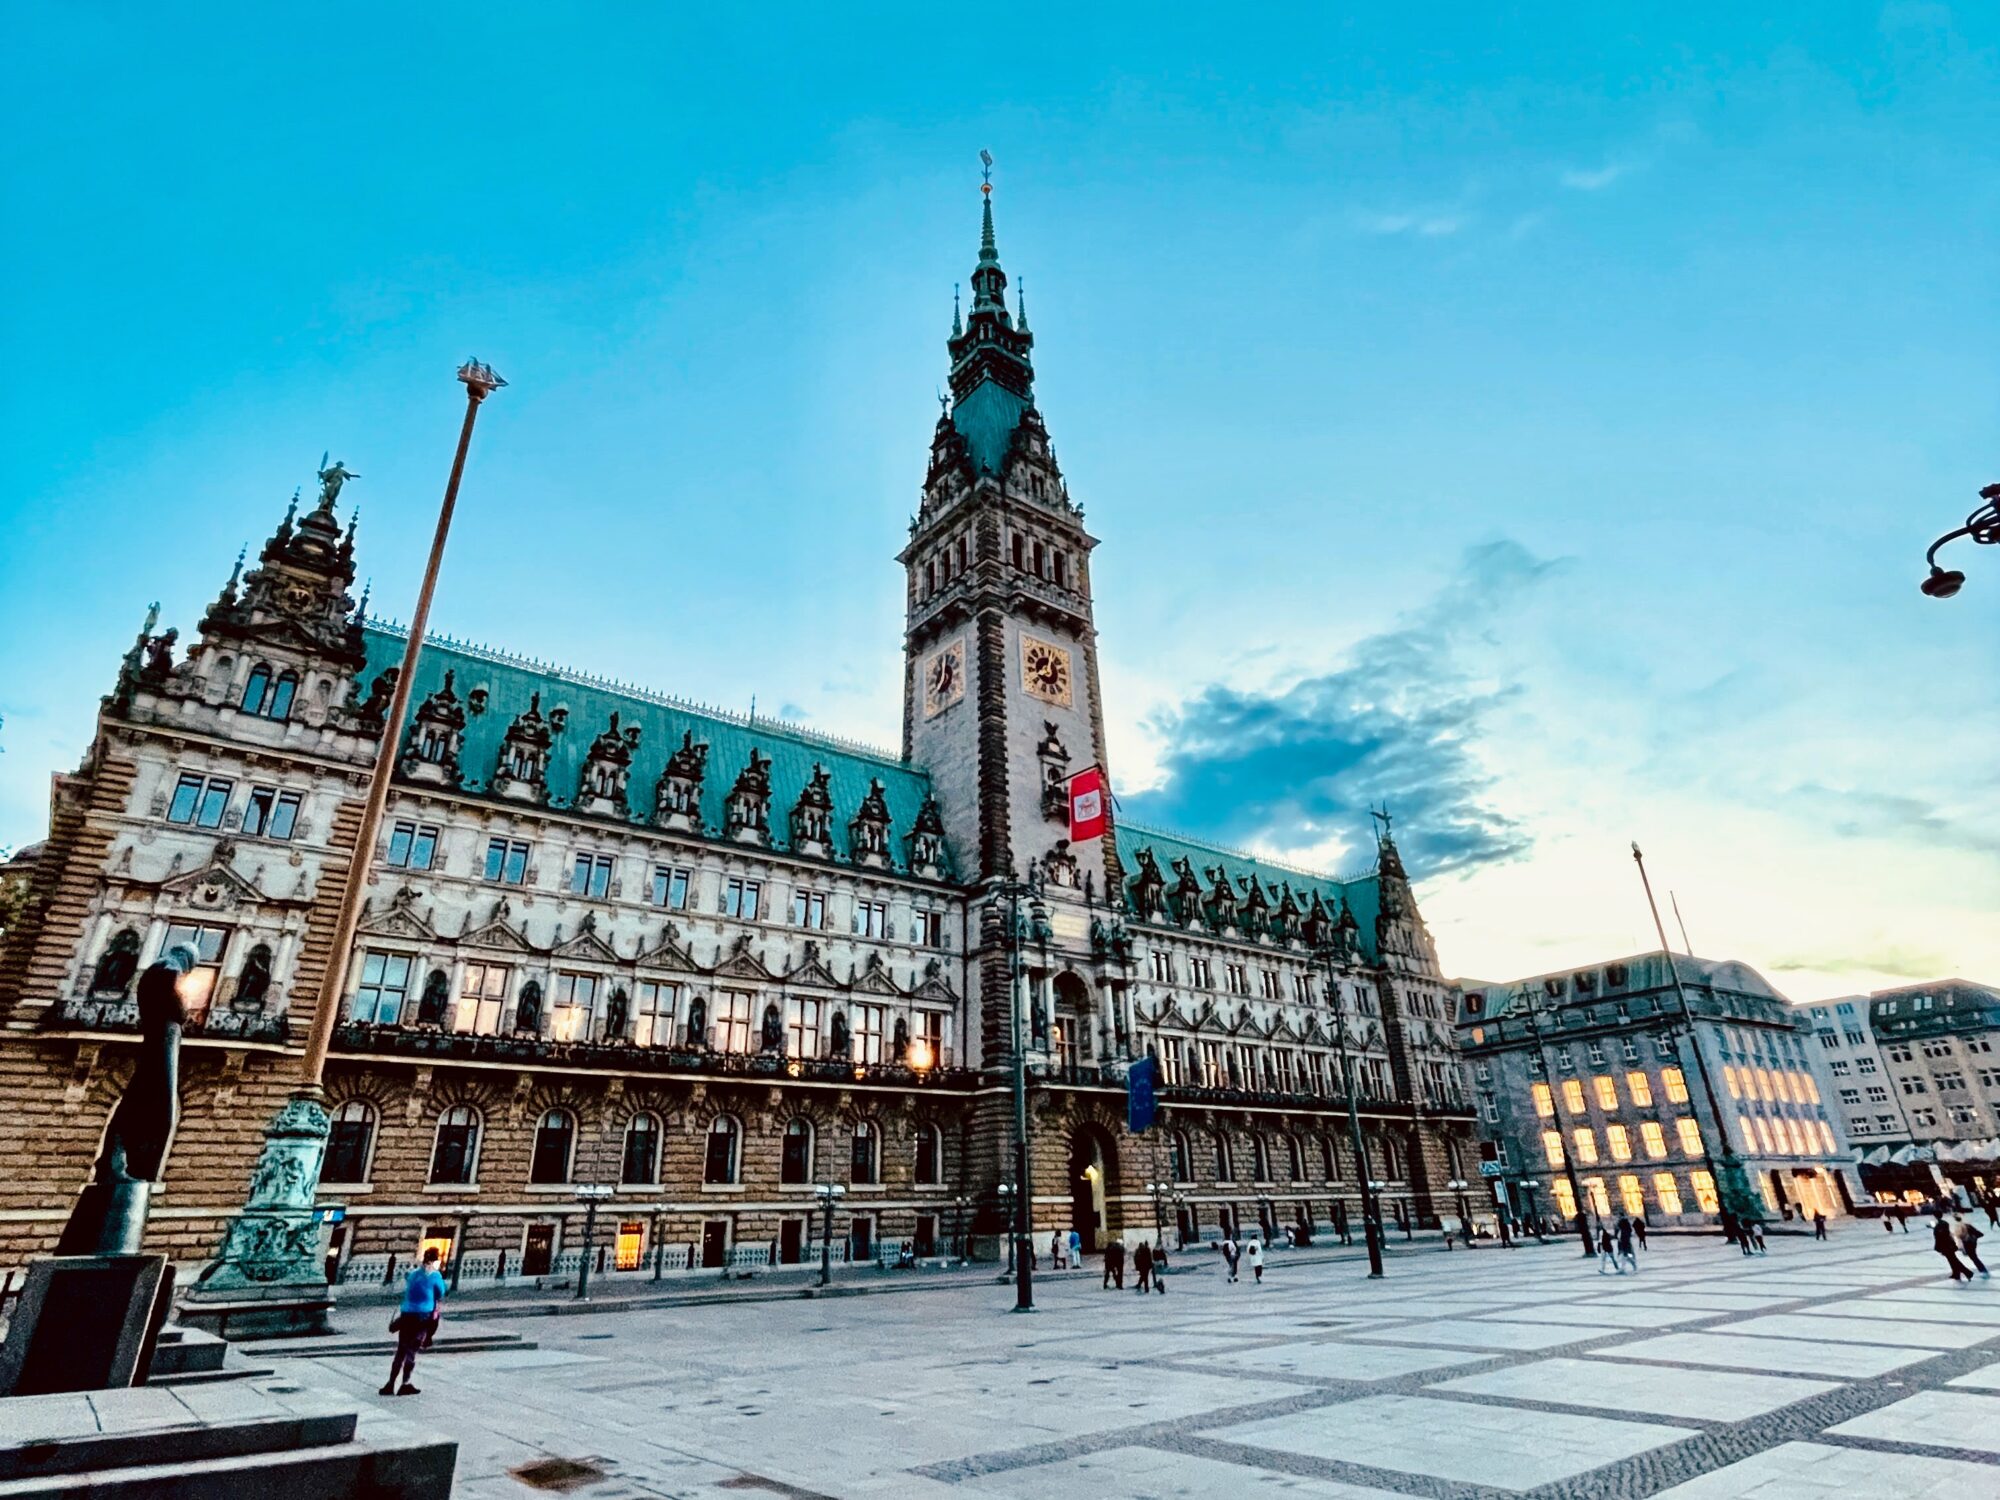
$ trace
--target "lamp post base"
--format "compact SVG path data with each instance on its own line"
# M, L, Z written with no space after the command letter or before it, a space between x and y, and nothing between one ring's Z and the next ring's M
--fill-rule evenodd
M234 1338L254 1338L327 1332L331 1304L313 1208L330 1122L316 1088L304 1088L291 1096L269 1123L245 1205L231 1219L218 1252L182 1300L181 1322Z

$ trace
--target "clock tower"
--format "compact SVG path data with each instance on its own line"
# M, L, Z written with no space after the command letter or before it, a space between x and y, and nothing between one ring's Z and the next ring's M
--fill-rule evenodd
M1065 782L1080 769L1104 765L1101 702L1090 586L1091 537L1069 495L1033 395L1032 338L1020 298L1009 314L988 183L983 184L982 234L968 313L955 306L949 349L951 397L937 421L919 508L902 554L907 583L905 757L930 771L962 877L984 883L1015 874L1102 897L1117 881L1113 835L1069 848Z

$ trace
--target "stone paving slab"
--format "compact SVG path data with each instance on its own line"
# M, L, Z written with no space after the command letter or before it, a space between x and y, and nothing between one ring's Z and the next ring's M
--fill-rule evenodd
M1219 1357L1209 1362L1212 1367L1247 1369L1278 1375L1290 1373L1320 1379L1375 1381L1476 1362L1484 1356L1471 1351L1414 1347L1392 1347L1339 1342L1288 1343Z
M2000 1361L1954 1379L1947 1383L1953 1386L2000 1391Z
M1074 1496L1092 1500L1265 1500L1390 1500L1395 1492L1332 1481L1310 1479L1181 1453L1134 1447L1121 1447L1031 1468L1019 1469L969 1482L953 1491L967 1500L987 1496L1019 1500L1068 1500Z
M1985 1395L1944 1391L1926 1391L1827 1429L1830 1434L1953 1449L1970 1449L2000 1455L2000 1405ZM2000 1469L1991 1475L1994 1494L2000 1494Z
M1654 1500L1995 1500L1997 1475L1987 1466L1930 1457L1857 1450L1793 1441L1658 1493Z
M1877 1376L1932 1357L1934 1350L1848 1344L1828 1344L1771 1337L1741 1337L1731 1334L1703 1332L1665 1335L1594 1351L1592 1357L1610 1359L1624 1358L1783 1373L1855 1377Z
M1996 1336L1995 1330L1985 1327L1969 1328L1931 1322L1901 1321L1858 1315L1851 1304L1799 1313L1764 1315L1730 1325L1736 1334L1943 1349L1966 1348Z
M1556 1358L1511 1368L1441 1381L1430 1389L1489 1395L1517 1401L1596 1407L1633 1416L1731 1421L1768 1412L1837 1387L1832 1382L1719 1370L1679 1370L1578 1359Z
M1628 1331L1612 1325L1559 1327L1546 1324L1505 1323L1469 1319L1419 1322L1392 1329L1376 1329L1367 1334L1370 1340L1501 1350L1538 1350L1571 1343L1593 1334L1606 1335Z

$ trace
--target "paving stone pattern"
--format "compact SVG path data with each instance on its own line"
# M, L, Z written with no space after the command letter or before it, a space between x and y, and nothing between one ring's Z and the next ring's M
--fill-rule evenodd
M1034 1316L1011 1314L1011 1287L956 1285L914 1295L622 1311L519 1323L543 1348L426 1358L418 1398L377 1398L380 1371L353 1360L284 1359L274 1381L316 1387L459 1438L458 1495L483 1500L536 1494L517 1474L548 1458L585 1462L606 1476L572 1492L595 1499L738 1496L1092 1500L1322 1500L1672 1497L1676 1500L1993 1499L2000 1477L2000 1282L1953 1289L1917 1235L1888 1237L1855 1225L1824 1243L1774 1236L1768 1256L1746 1259L1714 1239L1657 1237L1635 1276L1601 1277L1567 1245L1399 1254L1379 1284L1356 1262L1291 1263L1274 1251L1264 1284L1227 1284L1198 1251L1180 1257L1166 1298L1115 1293L1076 1279L1042 1286Z

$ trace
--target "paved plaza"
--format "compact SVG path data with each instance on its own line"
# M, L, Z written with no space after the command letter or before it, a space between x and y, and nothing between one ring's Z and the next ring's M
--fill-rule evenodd
M1656 1238L1635 1276L1602 1277L1568 1245L1394 1255L1386 1281L1370 1284L1356 1260L1302 1262L1274 1252L1264 1285L1224 1282L1208 1255L1181 1255L1167 1297L1101 1291L1094 1277L1043 1283L1034 1316L1011 1315L1011 1289L988 1282L901 1294L479 1320L462 1328L518 1330L539 1348L427 1357L418 1398L379 1398L380 1360L283 1359L264 1386L317 1388L458 1438L458 1496L520 1499L557 1485L594 1500L633 1496L909 1497L913 1500L1127 1500L1217 1496L1373 1500L1377 1497L1670 1496L1675 1500L1815 1500L1827 1496L1986 1500L2000 1494L2000 1281L1953 1288L1923 1235L1848 1224L1828 1242L1773 1237L1767 1257L1745 1259L1714 1238Z

